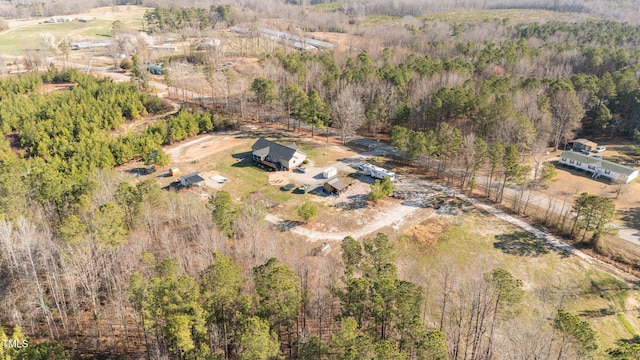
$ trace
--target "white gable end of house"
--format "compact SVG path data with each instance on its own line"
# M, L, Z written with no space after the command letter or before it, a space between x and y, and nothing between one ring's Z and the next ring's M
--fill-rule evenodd
M577 152L565 151L560 156L559 163L565 165L591 173L593 178L598 178L603 177L627 183L631 182L638 177L638 170L633 168L608 161L599 159L578 153Z

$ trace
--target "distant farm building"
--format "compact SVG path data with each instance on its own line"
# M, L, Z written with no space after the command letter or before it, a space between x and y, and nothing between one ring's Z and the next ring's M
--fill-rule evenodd
M198 185L206 179L202 178L199 173L195 172L181 177L179 179L180 184L185 187L196 186L200 186Z
M252 157L254 161L272 168L276 170L289 170L301 165L306 158L306 153L299 151L296 144L291 144L286 146L261 138L252 146Z
M331 43L314 39L299 36L288 33L266 28L259 27L251 29L234 26L230 30L242 34L254 33L263 38L269 39L300 50L332 49L335 46Z
M321 256L325 256L329 253L331 249L330 244L325 242L320 248L320 250L319 252Z
M161 51L174 52L178 51L178 47L175 45L155 45L150 47L150 49L153 51Z
M592 178L596 179L602 177L608 178L612 181L618 181L624 183L629 183L638 177L638 170L633 168L605 160L582 154L577 152L565 151L560 156L559 162L560 164L591 173Z
M54 16L43 22L45 23L58 23L71 22L72 20L71 18L60 16Z
M597 143L590 141L586 139L578 139L573 141L573 145L572 147L573 151L580 151L584 150L590 152L596 149L597 145Z
M348 188L348 185L341 180L337 177L334 178L324 183L323 188L324 189L326 193L331 194L339 195L343 192Z
M77 50L86 49L99 48L108 47L112 44L111 41L81 41L77 42L72 42L69 44L71 50Z
M320 246L315 248L308 254L311 256L324 256L328 255L331 250L331 247L329 243L325 242Z

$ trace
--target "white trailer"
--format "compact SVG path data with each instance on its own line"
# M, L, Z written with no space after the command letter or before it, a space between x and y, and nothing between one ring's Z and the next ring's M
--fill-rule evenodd
M334 167L330 167L323 170L323 178L328 179L329 179L337 175L337 169Z
M359 167L364 173L374 178L379 179L389 178L391 182L395 181L395 173L386 169L370 164L364 164Z

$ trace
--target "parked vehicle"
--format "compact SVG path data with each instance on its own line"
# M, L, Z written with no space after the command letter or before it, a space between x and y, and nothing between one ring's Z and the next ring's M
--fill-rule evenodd
M386 169L370 164L362 164L359 168L366 174L374 178L379 179L389 178L391 182L395 181L395 173Z
M600 146L596 148L595 151L597 153L598 153L602 152L606 150L606 147L604 146Z
M154 165L150 165L142 169L142 174L145 175L147 175L156 172L156 166Z

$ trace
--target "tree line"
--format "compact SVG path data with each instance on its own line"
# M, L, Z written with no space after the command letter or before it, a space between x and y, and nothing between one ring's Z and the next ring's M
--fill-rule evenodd
M166 165L169 159L163 152L161 146L204 132L226 128L233 125L231 121L211 111L201 113L195 109L183 109L176 114L147 128L141 133L127 133L116 138L110 133L120 128L125 121L137 119L149 111L162 112L169 109L150 95L140 92L133 83L117 84L109 80L79 74L73 70L58 73L50 72L40 75L23 76L20 80L9 79L0 81L0 88L12 89L13 93L5 96L0 104L0 128L5 135L14 134L18 142L12 145L21 149L21 157L13 154L6 139L4 144L7 157L3 163L6 175L0 180L4 185L5 196L1 202L9 217L13 219L23 206L18 206L9 211L14 200L22 198L30 193L39 201L52 204L60 220L75 213L79 199L90 194L92 188L88 179L90 174L97 169L108 169L135 159L143 159L147 164ZM58 91L45 95L35 92L37 83L61 83L70 84L68 90ZM28 176L17 184L7 184L15 181L21 169L26 169Z
M155 9L146 11L143 18L145 23L146 30L150 32L177 32L183 29L188 28L203 30L210 27L215 27L219 23L224 23L228 25L232 25L234 21L232 14L230 5L211 5L209 9L190 7L175 8L175 7L166 8L158 6Z
M92 176L97 185L83 211L54 233L43 223L37 224L27 218L0 222L0 245L7 250L0 255L3 265L2 289L12 289L11 294L1 299L4 308L21 317L18 321L7 320L7 312L3 312L3 324L21 323L7 337L24 339L21 328L32 337L47 338L54 343L9 351L9 357L37 359L55 355L59 359L71 358L63 346L72 344L77 333L97 340L83 345L82 352L122 357L155 356L184 359L271 359L279 356L295 359L480 359L488 357L545 354L556 357L604 354L598 337L584 319L562 309L563 300L573 289L558 288L561 294L546 294L549 303L561 302L553 324L543 323L531 330L519 316L525 304L525 296L538 296L524 291L522 282L503 268L486 269L475 276L455 273L446 259L421 285L398 276L396 242L382 234L359 241L347 236L340 244L341 260L327 273L302 254L299 262L271 258L267 248L272 230L265 226L261 201L250 197L238 203L219 194L208 209L194 196L162 192L153 179L132 185L107 172ZM636 347L622 342L611 354L637 354ZM231 241L221 238L224 223L231 225ZM30 204L35 221L44 215L36 204ZM506 341L501 331L508 327L513 335ZM139 346L126 347L133 339ZM254 235L258 243L251 244ZM319 277L310 276L316 270Z
M298 86L308 98L315 90L330 110L331 117L322 119L322 126L332 126L347 134L361 128L373 133L399 125L418 130L435 129L439 123L447 122L465 132L472 131L486 140L498 136L503 144L517 143L520 151L528 150L535 141L559 147L580 130L585 133L633 136L633 130L639 126L636 112L638 87L636 58L639 52L631 42L626 48L610 45L585 45L580 39L561 45L549 41L535 46L525 41L529 36L525 30L514 39L481 42L460 40L424 42L406 45L412 50L402 52L397 45L374 53L363 51L354 56L331 53L279 53L264 56L262 63L269 68L277 66L279 70L262 77L260 81L269 80L273 83L268 98L255 92L256 104L261 108L302 118ZM607 21L580 23L580 37L588 37L591 32L603 33L600 29L607 26ZM622 24L617 39L634 38L625 34L629 26ZM431 31L425 23L423 31ZM615 29L608 34L617 34Z

